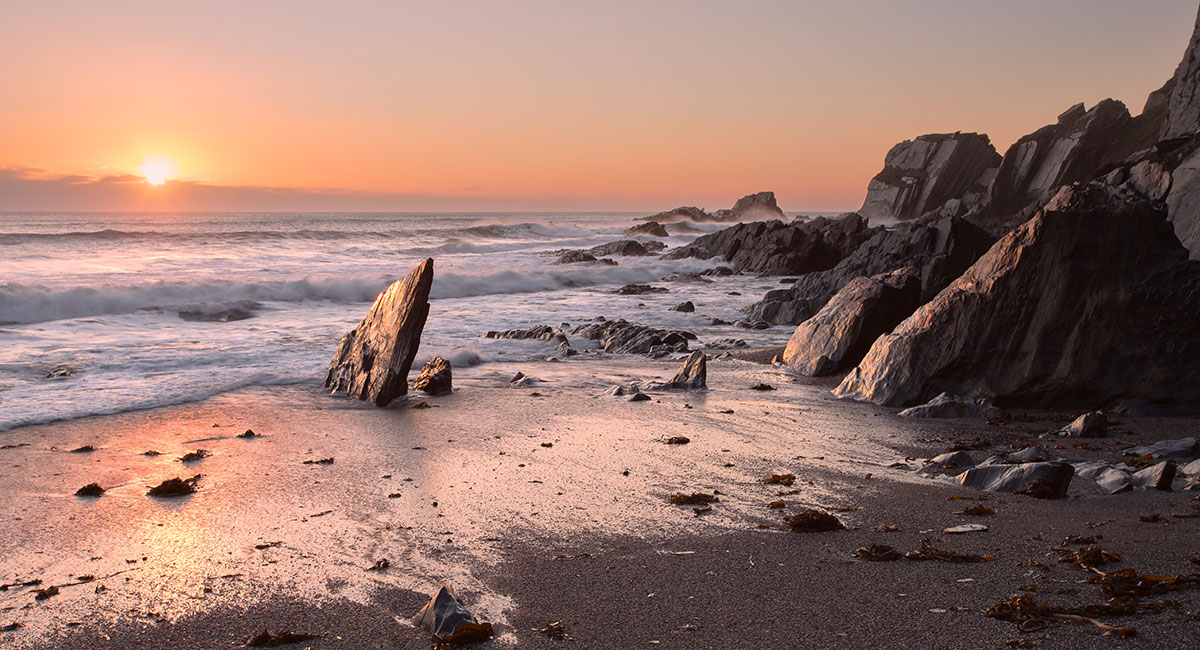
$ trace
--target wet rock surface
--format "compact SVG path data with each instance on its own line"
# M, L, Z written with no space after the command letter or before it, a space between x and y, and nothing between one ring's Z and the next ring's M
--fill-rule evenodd
M435 356L423 366L413 384L413 389L433 396L452 392L452 368L450 362L445 358Z
M665 330L634 323L620 319L576 326L571 334L599 342L604 351L619 354L663 354L688 351L688 340L696 340L696 336L689 332L678 330Z
M538 340L552 342L562 356L569 356L575 352L570 346L566 334L558 327L540 325L524 329L519 329L499 331L489 331L483 334L482 338L499 339Z
M407 393L408 385L407 376L418 349L421 335L429 310L429 298L433 277L433 259L427 259L400 281L394 283L376 299L368 314L355 329L344 335L331 363L325 381L325 388L333 392L343 392L356 399L372 402L378 406L385 406L397 397Z

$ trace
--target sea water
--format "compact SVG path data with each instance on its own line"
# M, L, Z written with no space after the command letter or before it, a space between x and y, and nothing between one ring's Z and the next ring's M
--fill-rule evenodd
M436 261L431 306L415 368L435 354L451 359L457 376L496 361L542 358L555 352L549 343L480 338L485 331L581 323L600 316L693 331L703 343L734 337L753 345L783 345L786 328L757 331L727 325L709 326L709 318L733 321L779 279L742 276L715 278L712 284L662 283L664 275L710 269L722 260L665 260L660 257L617 257L618 265L554 265L556 249L585 248L619 239L638 214L397 213L203 214L0 214L0 431L22 425L187 402L252 385L307 384L317 391L341 335L358 324L379 292L429 256ZM675 248L724 225L686 223L662 241ZM627 283L654 283L672 291L663 295L619 296L612 291ZM670 312L669 307L688 299L697 305L696 313ZM595 349L596 343L570 336L573 348Z

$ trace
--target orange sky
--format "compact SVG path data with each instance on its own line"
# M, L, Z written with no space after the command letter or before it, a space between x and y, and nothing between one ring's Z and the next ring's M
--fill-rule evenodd
M1165 82L1180 59L1196 14L1196 0L1008 0L1003 3L887 0L740 2L546 2L492 3L307 2L103 3L13 3L0 22L0 210L63 209L373 209L659 210L681 204L726 208L741 194L771 188L789 210L854 210L891 144L923 133L956 130L988 132L1001 150L1021 135L1048 123L1071 104L1116 97L1138 113L1147 93ZM154 188L129 177L150 156L170 157L187 183Z

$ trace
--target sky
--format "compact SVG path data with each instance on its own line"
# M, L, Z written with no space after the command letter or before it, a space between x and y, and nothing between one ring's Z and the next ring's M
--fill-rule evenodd
M685 204L718 209L753 191L773 190L787 211L856 210L890 146L928 132L986 132L1000 151L1076 103L1119 98L1137 115L1147 95L1172 76L1194 26L1198 0L878 0L604 1L284 2L208 0L204 2L7 2L0 16L0 211L79 210L658 211ZM166 166L166 183L152 186L144 177L147 162Z

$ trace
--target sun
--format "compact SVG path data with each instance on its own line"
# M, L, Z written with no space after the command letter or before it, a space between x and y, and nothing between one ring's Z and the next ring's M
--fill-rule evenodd
M156 186L164 184L168 180L172 178L176 173L175 165L169 160L164 158L148 158L137 170L145 178L146 182Z

